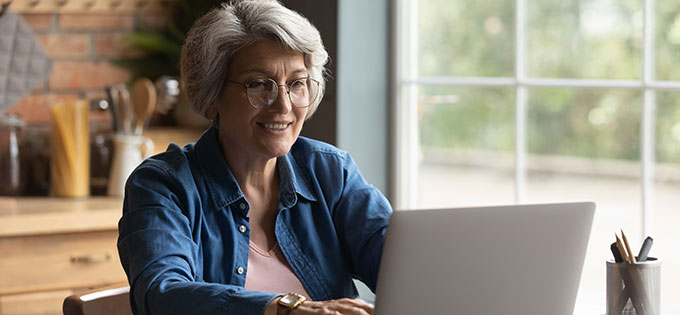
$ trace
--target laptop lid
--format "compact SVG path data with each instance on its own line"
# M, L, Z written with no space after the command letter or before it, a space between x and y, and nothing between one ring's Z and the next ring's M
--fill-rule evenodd
M519 205L470 208L400 211L395 212L391 217L384 247L376 293L375 315L448 314L475 314L572 315L596 204L589 202L574 203Z

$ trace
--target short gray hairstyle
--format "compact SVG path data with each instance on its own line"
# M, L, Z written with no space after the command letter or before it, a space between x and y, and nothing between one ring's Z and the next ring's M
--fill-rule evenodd
M280 43L290 49L302 52L304 56L304 62L310 77L322 83L317 100L310 106L306 118L310 117L316 110L323 96L325 89L325 65L328 61L328 54L323 45L319 31L302 15L285 7L276 0L244 0L222 4L197 20L190 30L182 49L180 67L184 88L190 107L200 115L214 121L217 114L215 103L221 92L226 81L226 75L236 52L249 45L261 40L272 40Z

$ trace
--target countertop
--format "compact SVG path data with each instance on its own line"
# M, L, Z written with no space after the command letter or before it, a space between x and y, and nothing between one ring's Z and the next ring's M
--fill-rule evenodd
M122 198L118 197L63 198L39 197L21 197L17 198L7 197L0 197L0 237L7 237L93 231L100 231L117 229L117 225L122 213Z
M0 237L8 237L62 233L115 230L122 213L122 198L118 197L59 198L49 197L10 197L0 196ZM187 143L196 141L203 131L202 129L191 129L171 127L153 127L143 134L154 142L154 153L164 152L170 142L174 142L183 147Z

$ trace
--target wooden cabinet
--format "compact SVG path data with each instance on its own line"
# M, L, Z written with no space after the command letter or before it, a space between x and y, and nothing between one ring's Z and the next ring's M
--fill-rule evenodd
M88 289L127 281L120 263L116 247L117 237L117 224L122 212L122 198L99 197L78 199L58 198L12 198L0 197L0 315L61 314L62 301L68 295ZM154 143L154 153L165 151L171 141L181 146L194 141L201 135L202 129L153 128L144 132Z
M116 247L117 235L117 224L122 212L122 198L59 199L51 198L0 198L0 315L11 314L61 314L61 306L64 298L73 293L87 289L127 281L120 263Z

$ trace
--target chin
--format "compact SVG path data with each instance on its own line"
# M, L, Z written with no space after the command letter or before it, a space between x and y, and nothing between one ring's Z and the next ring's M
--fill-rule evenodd
M266 145L267 149L265 150L268 151L270 156L274 158L286 155L290 150L294 142L287 142L285 143L281 143Z

